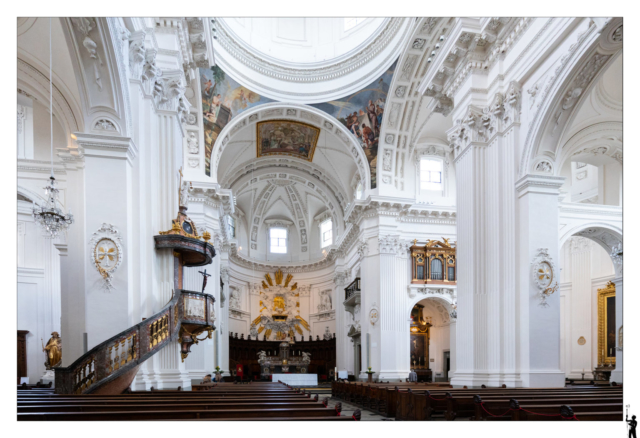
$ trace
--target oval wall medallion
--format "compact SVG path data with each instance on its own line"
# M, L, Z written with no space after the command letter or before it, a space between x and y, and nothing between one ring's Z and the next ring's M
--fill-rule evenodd
M578 344L580 345L584 345L586 344L586 340L582 335L578 340Z

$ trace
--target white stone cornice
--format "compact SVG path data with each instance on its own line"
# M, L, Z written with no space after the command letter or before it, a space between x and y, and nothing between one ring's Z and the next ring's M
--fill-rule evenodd
M203 194L205 198L209 198L210 202L214 205L218 204L222 206L224 214L233 215L235 211L235 198L230 189L222 189L219 184L199 181L195 181L191 183L193 188L189 191L191 196L198 197Z
M560 193L559 188L563 185L566 178L554 176L529 174L531 175L526 175L516 182L515 187L519 197L521 197L529 193L533 193L555 195L559 195Z
M378 216L387 216L396 217L397 222L425 223L436 224L456 224L456 211L455 207L446 207L442 206L428 205L417 203L412 199L385 197L375 196L371 196L364 200L357 200L349 207L345 213L345 222L349 222L355 224L359 224L362 219Z
M43 173L50 174L51 170L51 162L47 161L24 159L18 159L17 163L17 167L18 173L23 172L28 172ZM59 163L54 163L53 167L55 174L63 174L63 175L67 173L63 164Z
M327 320L325 321L334 320L335 318L335 313L336 313L335 309L334 309L327 311L323 311L315 313L311 313L309 316L311 320L320 321L322 321Z
M76 141L84 156L105 157L105 158L126 159L131 164L136 157L138 151L133 139L125 137L93 134L75 132Z

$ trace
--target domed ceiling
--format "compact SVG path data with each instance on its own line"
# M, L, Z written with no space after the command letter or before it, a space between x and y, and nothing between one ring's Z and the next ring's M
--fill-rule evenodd
M361 89L382 74L399 56L411 35L411 18L370 18L366 19L332 18L212 18L210 29L216 64L246 86L269 99L307 104L324 102L343 97Z

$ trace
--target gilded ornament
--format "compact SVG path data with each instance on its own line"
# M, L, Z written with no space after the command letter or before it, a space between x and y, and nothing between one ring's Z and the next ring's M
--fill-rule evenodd
M61 360L61 340L58 332L51 332L51 337L48 341L47 344L42 346L43 350L46 354L46 359L45 366L48 371L59 364Z

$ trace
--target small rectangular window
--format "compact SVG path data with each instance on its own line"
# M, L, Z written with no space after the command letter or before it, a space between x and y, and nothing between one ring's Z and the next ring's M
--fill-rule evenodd
M320 224L321 242L321 247L323 248L332 244L333 243L332 236L332 220L328 219Z
M235 218L228 216L229 233L230 233L231 238L235 238L236 237L235 226Z
M422 159L420 162L420 190L427 191L442 191L442 161L431 159Z
M282 228L270 228L270 249L271 253L287 253L287 230Z

